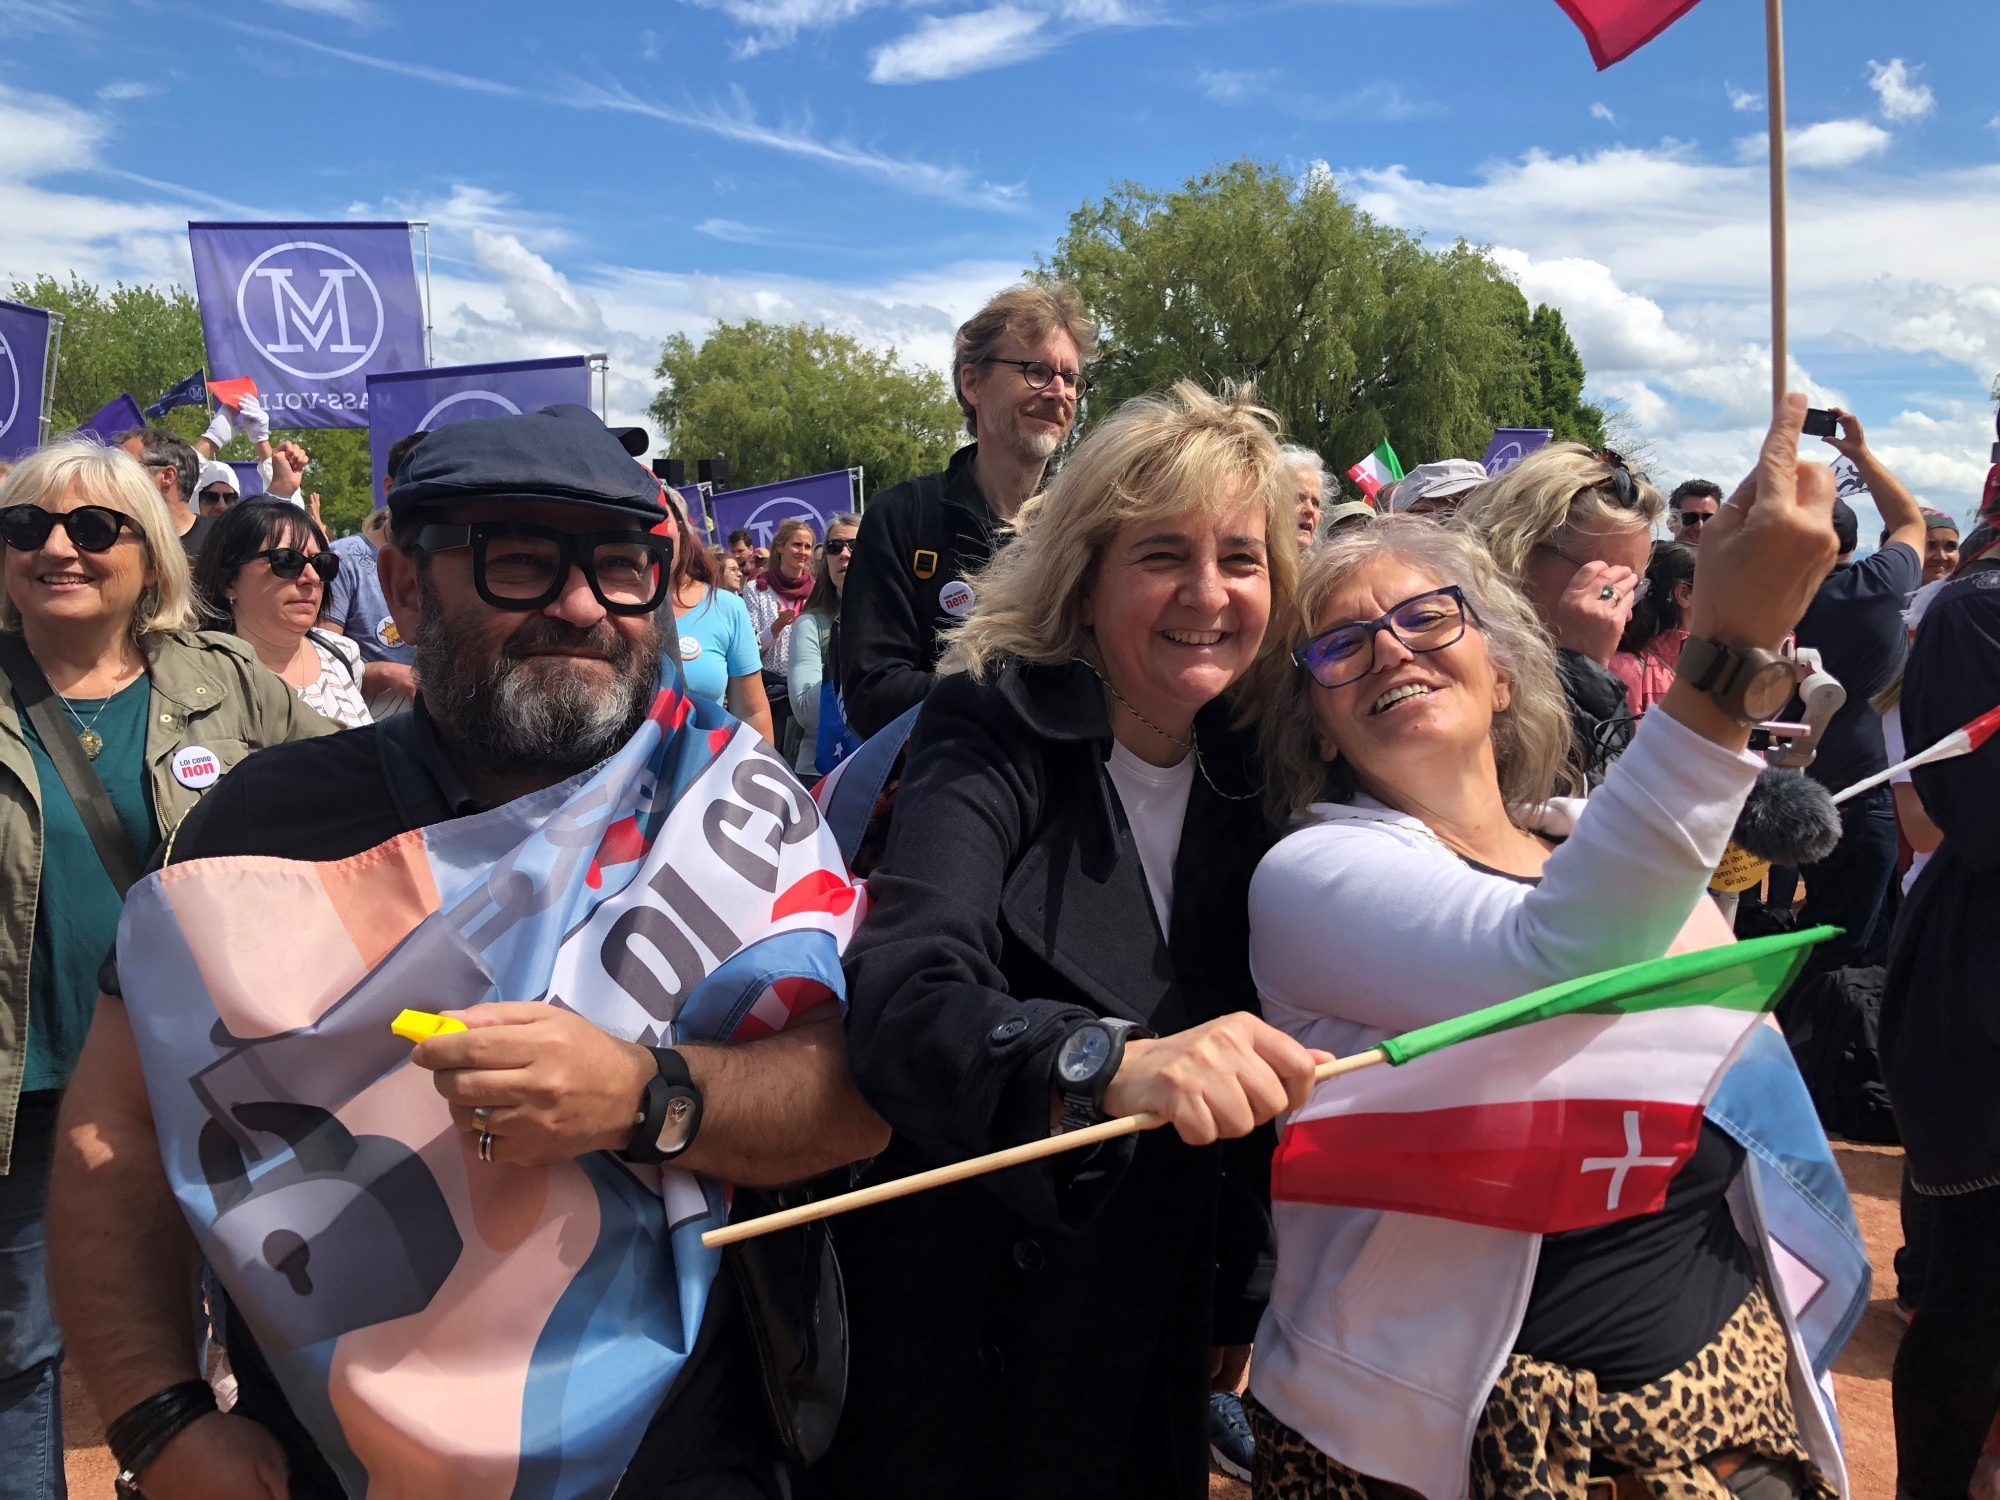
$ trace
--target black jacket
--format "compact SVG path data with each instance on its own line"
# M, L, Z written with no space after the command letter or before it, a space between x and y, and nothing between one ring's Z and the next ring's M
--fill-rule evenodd
M1072 1022L1094 1015L1123 1016L1164 1035L1257 1003L1248 963L1247 883L1271 840L1257 802L1220 796L1251 792L1248 737L1228 730L1224 705L1212 705L1196 720L1206 773L1195 776L1177 856L1171 944L1160 935L1137 850L1104 765L1112 742L1101 687L1088 668L1008 665L986 686L958 674L939 680L914 728L884 861L869 879L872 910L848 951L850 1058L861 1089L897 1132L868 1179L881 1180L1047 1135L1054 1052ZM1175 1497L1207 1495L1206 1397L1211 1346L1251 1341L1269 1289L1268 1128L1242 1141L1196 1150L1166 1127L1107 1147L912 1197L833 1221L847 1285L854 1350L847 1411L832 1453L811 1473L816 1495Z
M1631 742L1636 722L1631 714L1623 680L1593 658L1564 647L1558 650L1558 668L1568 702L1577 756L1592 788L1601 783L1610 766Z
M935 681L939 629L954 617L940 602L941 591L988 561L1000 524L972 476L977 444L960 448L941 475L926 475L885 490L868 501L842 593L841 632L841 689L847 722L857 735L868 738L923 699Z
M2000 735L1971 754L1913 770L1913 785L1944 837L1903 905L1892 936L1881 1020L1880 1052L1912 1183L1920 1193L1959 1193L2000 1184L2000 920ZM1909 754L1921 751L2000 702L2000 561L1980 561L1933 598L1910 651L1899 705Z

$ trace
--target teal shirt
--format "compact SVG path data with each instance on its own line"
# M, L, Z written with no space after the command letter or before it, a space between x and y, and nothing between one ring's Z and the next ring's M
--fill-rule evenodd
M38 777L43 827L42 863L31 959L29 1021L23 1091L63 1088L69 1080L94 1014L99 966L114 943L122 905L64 783L17 699L16 706ZM68 699L77 717L105 741L93 767L104 784L134 850L144 859L156 843L145 753L151 695L149 676L144 675L110 699Z

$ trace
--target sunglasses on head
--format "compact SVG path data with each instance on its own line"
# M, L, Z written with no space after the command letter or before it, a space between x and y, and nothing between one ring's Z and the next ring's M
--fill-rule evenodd
M130 527L136 536L140 534L136 520L124 513L105 506L85 505L60 514L32 504L19 504L0 511L0 541L14 550L33 551L43 548L55 526L62 526L74 546L81 551L95 554L108 551L117 543L123 528Z
M244 561L266 560L273 576L290 582L299 579L307 567L311 568L323 582L331 582L338 574L340 562L338 555L325 551L309 555L294 547L282 546L254 553Z

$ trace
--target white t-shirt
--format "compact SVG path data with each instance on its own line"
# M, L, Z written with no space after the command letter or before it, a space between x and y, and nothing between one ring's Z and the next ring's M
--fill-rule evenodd
M1908 756L1899 703L1882 716L1885 745L1889 762L1892 766ZM1907 896L1930 855L1930 851L1913 851L1911 864L1902 882L1902 891ZM1904 770L1892 777L1891 784L1914 784L1911 771Z
M1174 888L1174 866L1196 767L1195 757L1190 753L1175 767L1163 768L1148 764L1114 741L1107 768L1132 831L1163 935L1169 935Z

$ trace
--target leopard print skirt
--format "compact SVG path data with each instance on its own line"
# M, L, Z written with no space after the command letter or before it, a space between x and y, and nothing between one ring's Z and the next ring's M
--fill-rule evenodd
M1516 1354L1510 1357L1488 1400L1474 1435L1470 1462L1471 1500L1584 1500L1594 1456L1603 1469L1634 1473L1656 1500L1732 1500L1729 1491L1701 1459L1730 1449L1797 1464L1802 1477L1801 1500L1836 1500L1835 1490L1809 1461L1787 1387L1789 1349L1782 1324L1761 1286L1755 1287L1713 1340L1686 1363L1655 1382L1628 1392L1600 1393L1594 1375ZM1252 1500L1396 1500L1413 1492L1347 1470L1251 1399L1244 1401L1256 1442Z

